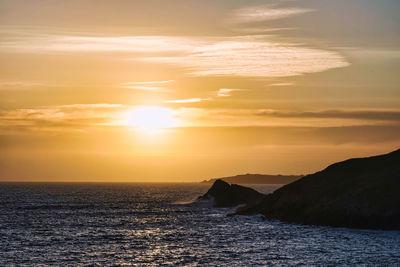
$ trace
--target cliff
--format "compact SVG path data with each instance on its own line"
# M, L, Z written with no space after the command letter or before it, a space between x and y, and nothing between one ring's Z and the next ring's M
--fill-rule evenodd
M341 227L375 229L400 230L400 150L387 154L373 157L352 159L334 164L319 172L304 177L280 188L271 194L261 196L255 201L246 201L246 206L238 209L236 214L248 215L253 214L262 214L268 219L275 219L292 223ZM224 198L226 185L213 193L215 199ZM226 203L237 203L231 199L242 195L241 192L230 196ZM224 204L224 199L218 201Z

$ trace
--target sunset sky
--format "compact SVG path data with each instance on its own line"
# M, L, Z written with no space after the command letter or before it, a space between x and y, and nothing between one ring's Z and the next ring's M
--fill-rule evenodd
M0 0L0 181L108 181L113 182L198 181L208 178L247 173L288 174L305 174L317 171L334 162L352 157L385 153L400 148L400 0L283 0L279 1L231 0Z

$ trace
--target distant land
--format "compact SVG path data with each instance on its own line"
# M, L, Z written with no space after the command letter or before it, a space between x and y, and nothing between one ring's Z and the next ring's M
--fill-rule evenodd
M231 185L221 180L217 180L206 194L200 198L204 199L213 199L215 207L234 207L240 204L246 205L237 209L236 214L245 215L260 214L264 215L266 219L279 220L291 223L356 228L394 230L400 230L400 149L387 154L364 158L356 158L333 164L319 172L305 176L298 180L286 185L267 195L263 195L252 189L236 185Z
M217 180L222 180L228 183L233 184L287 184L299 179L305 175L277 175L255 174L243 174L241 175L232 176L228 177L217 178L206 180L204 180L200 183L213 183Z

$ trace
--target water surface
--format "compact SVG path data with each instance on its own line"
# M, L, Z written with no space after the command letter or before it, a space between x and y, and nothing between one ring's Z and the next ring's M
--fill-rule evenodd
M60 265L64 266L123 265L154 266L164 264L169 265L244 266L248 265L315 266L344 266L348 265L367 266L400 266L400 231L379 231L295 225L262 220L259 216L245 216L227 217L228 209L214 209L203 203L188 204L198 196L205 193L210 186L206 184L57 184L1 183L0 188L0 266ZM279 186L259 186L255 189L265 193L273 191Z

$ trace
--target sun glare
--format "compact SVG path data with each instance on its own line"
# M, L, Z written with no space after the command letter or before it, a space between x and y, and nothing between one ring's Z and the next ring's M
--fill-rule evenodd
M144 107L139 107L132 110L129 114L128 125L147 132L155 132L160 131L166 128L178 127L178 121L175 117L175 111L167 108L152 106L146 106Z

